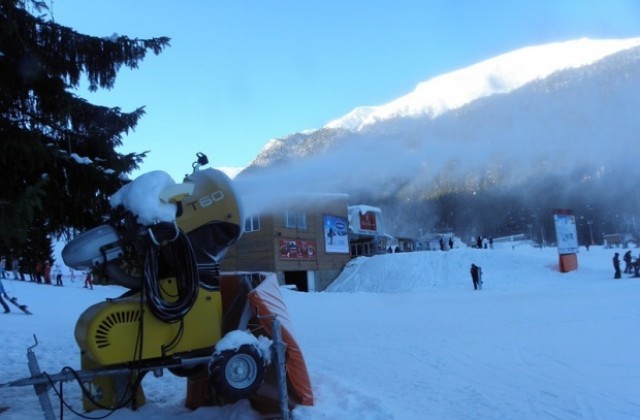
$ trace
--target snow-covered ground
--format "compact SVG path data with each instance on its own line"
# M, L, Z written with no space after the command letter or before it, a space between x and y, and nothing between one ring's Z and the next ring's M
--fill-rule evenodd
M317 404L309 407L298 406L292 414L299 419L639 419L640 411L640 279L626 275L614 281L611 260L614 250L593 247L588 252L582 247L577 272L558 273L555 248L509 247L492 250L461 249L388 255L354 260L327 293L306 293L283 290L296 335L307 361ZM44 371L57 374L64 366L81 367L73 332L78 315L91 304L121 294L125 289L113 286L84 289L80 277L61 288L13 280L3 280L7 292L28 305L35 315L27 316L13 308L10 314L0 316L3 349L0 370L0 383L29 376L26 353L36 333L39 343L34 350ZM230 406L201 408L192 412L184 407L186 380L167 373L158 379L148 374L143 383L148 402L139 411L120 410L111 417L118 419L161 418L256 419L261 417L244 401ZM10 407L0 417L10 419L42 419L37 398L31 387L0 388L0 406ZM484 274L484 290L472 291L469 269L471 262L481 266ZM74 409L81 409L80 391L75 383L65 383L64 398ZM55 411L59 411L59 400L50 392ZM64 418L79 418L65 408ZM90 412L93 418L106 412Z

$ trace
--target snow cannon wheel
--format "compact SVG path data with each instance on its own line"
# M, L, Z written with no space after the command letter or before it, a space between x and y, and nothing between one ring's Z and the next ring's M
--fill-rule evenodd
M251 345L242 345L236 350L225 350L218 354L214 355L209 367L209 379L211 384L219 395L231 401L235 401L249 397L252 394L261 386L264 378L265 362L255 347Z

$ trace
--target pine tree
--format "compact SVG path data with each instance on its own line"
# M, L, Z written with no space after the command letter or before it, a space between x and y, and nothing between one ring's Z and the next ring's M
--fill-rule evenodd
M109 210L108 197L123 185L124 176L138 167L147 153L120 154L114 149L122 144L123 136L133 129L144 112L143 106L128 113L117 107L111 108L92 104L70 91L79 86L82 76L86 77L91 91L112 88L118 71L123 65L134 70L149 50L157 55L169 44L169 38L131 39L126 36L103 38L79 34L72 29L58 24L46 16L46 4L35 0L0 0L0 241L0 248L5 251L22 246L36 228L43 237L62 234L70 229L82 230L98 225Z

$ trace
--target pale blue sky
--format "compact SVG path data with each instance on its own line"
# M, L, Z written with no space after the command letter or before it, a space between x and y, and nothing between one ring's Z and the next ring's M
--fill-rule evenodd
M583 37L600 38L640 37L640 2L636 0L445 1L441 0L348 1L222 0L205 1L135 0L56 0L52 2L54 20L85 34L108 36L114 33L142 38L164 36L172 38L171 47L158 56L148 56L136 71L122 70L113 90L96 94L80 93L91 102L120 107L127 112L144 105L147 112L134 132L125 138L123 152L151 150L140 172L164 169L178 181L190 170L197 151L208 155L212 166L246 166L270 139L306 129L317 128L361 105L380 105L409 93L419 82L522 47Z

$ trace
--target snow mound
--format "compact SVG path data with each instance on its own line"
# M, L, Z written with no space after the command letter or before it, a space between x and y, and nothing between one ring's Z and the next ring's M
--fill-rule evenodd
M572 276L572 273L562 273L558 272L557 257L553 255L555 248L548 248L543 251L529 246L524 250L514 251L510 244L490 251L470 248L456 249L449 251L428 251L409 253L399 253L357 258L348 263L339 276L325 291L330 292L364 292L387 293L422 291L437 289L452 290L468 289L472 287L470 272L470 265L474 263L482 268L484 288L505 289L520 285L525 278L536 278L553 283L564 276ZM581 271L590 269L587 264Z

